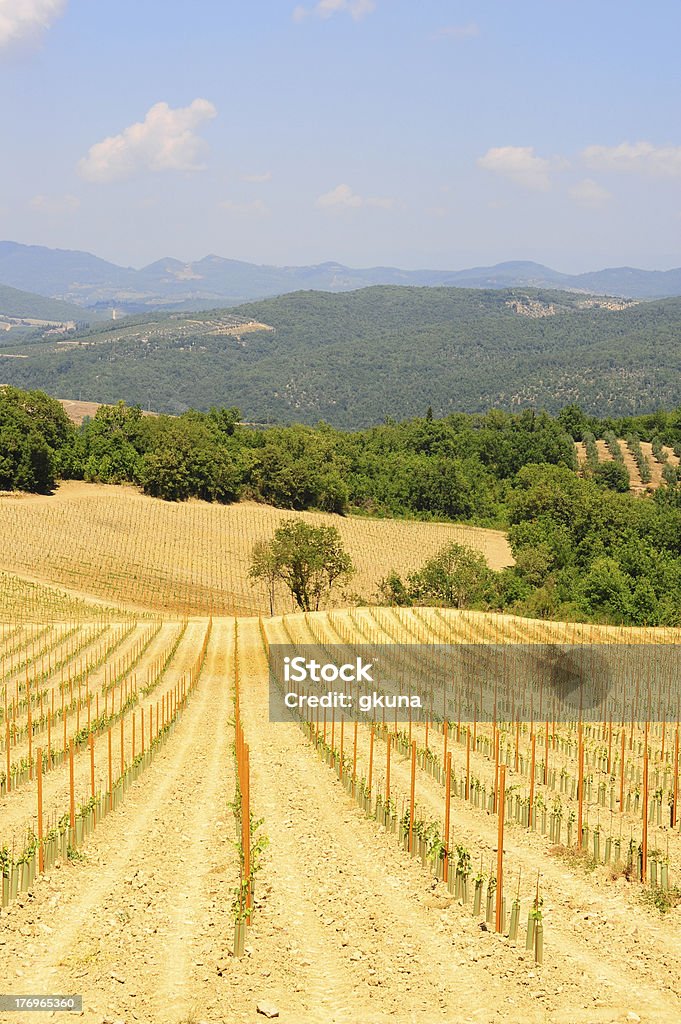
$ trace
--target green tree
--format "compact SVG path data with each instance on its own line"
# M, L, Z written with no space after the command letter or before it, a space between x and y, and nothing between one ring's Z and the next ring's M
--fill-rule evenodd
M578 404L570 404L562 409L557 418L558 422L565 431L576 441L581 441L585 432L590 429L589 421L582 409Z
M238 455L227 446L228 442L206 416L190 412L176 419L161 417L155 422L151 449L145 453L141 461L140 476L146 493L172 501L185 500L191 496L205 500L227 503L238 499L241 482L241 467Z
M414 599L409 587L394 570L385 578L380 581L378 587L378 591L379 597L382 602L391 606L410 606L414 604Z
M620 493L625 493L629 490L630 484L630 477L625 465L619 462L612 460L600 462L594 469L593 474L594 479L600 484Z
M272 593L276 581L282 582L290 592L299 608L305 611L317 610L334 586L350 578L354 570L351 558L343 547L341 537L335 527L325 526L316 527L302 521L293 519L287 521L277 529L271 541L258 543L253 549L249 577L267 583L273 604Z
M52 492L57 484L54 453L42 436L33 432L28 435L24 443L21 458L17 467L15 479L15 487L20 490L47 494Z
M409 577L411 592L420 603L435 604L458 608L486 607L494 592L494 577L482 554L466 546L454 543L443 548L435 557L424 564L421 570Z
M424 604L460 608L486 608L498 598L495 575L489 568L482 554L466 546L454 543L440 550L436 556L425 563L421 569L408 575L406 584L395 571L379 583L379 593L383 601L392 605L403 605Z
M653 587L650 581L646 579L639 579L635 586L632 599L632 609L631 616L633 621L638 625L645 625L659 621L659 610L658 601Z
M32 492L49 493L56 487L62 457L73 449L75 433L59 402L38 391L25 392L3 386L0 390L0 489L18 489Z
M631 580L614 559L607 557L601 557L594 560L589 571L583 579L582 590L588 608L591 613L609 620L621 623L629 621L632 609Z
M142 481L145 493L169 501L183 501L190 497L192 488L188 453L177 447L166 447L145 455L142 467Z

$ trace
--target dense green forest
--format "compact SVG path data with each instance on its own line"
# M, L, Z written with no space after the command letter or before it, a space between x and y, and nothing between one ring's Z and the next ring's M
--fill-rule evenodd
M556 417L529 409L514 415L497 410L481 415L457 414L441 419L428 415L353 432L342 432L326 424L255 429L242 425L237 408L185 413L179 417L144 417L139 407L106 406L78 429L69 422L60 404L42 393L5 388L0 391L0 487L50 492L59 477L137 484L149 494L175 501L195 497L226 503L246 497L294 510L317 509L338 513L448 519L507 528L517 565L500 573L483 573L468 592L467 606L501 609L536 616L643 624L681 624L681 485L673 481L648 498L618 492L614 481L590 471L577 475L573 439L586 431L603 435L614 428L681 449L681 411L659 412L623 422L592 420L578 407L568 406ZM403 602L434 599L439 567L427 566L413 580L388 579L383 589L386 599Z
M299 292L221 312L132 317L76 334L65 347L36 334L29 339L0 338L0 353L27 357L1 360L4 381L22 388L40 387L59 397L134 404L171 413L238 405L246 421L262 423L315 423L321 419L348 430L382 423L385 419L419 415L430 406L437 417L498 407L511 412L539 406L555 414L575 401L593 416L622 416L681 404L681 299L637 303L621 309L602 308L586 295L544 290L376 287L343 294ZM224 333L233 315L266 324L274 330Z

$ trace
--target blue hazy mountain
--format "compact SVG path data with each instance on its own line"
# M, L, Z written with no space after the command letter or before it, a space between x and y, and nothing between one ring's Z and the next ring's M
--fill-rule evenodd
M681 296L681 268L664 271L651 271L627 267L611 268L576 275L564 274L532 261L515 261L455 271L441 270L405 270L393 267L352 268L332 261L310 266L261 265L210 255L189 264L173 258L164 258L140 269L119 266L86 252L0 241L0 284L89 307L117 305L122 311L137 312L155 308L186 309L224 306L301 290L344 292L377 285L447 286L492 289L520 287L550 288L643 299Z

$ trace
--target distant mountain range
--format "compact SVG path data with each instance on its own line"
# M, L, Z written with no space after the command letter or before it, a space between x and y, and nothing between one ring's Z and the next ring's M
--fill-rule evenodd
M344 292L375 285L442 286L493 289L521 287L544 288L645 299L681 296L681 268L664 271L649 271L621 266L572 276L530 261L515 261L457 271L427 270L407 271L391 267L355 269L332 262L300 267L258 265L211 255L190 264L167 257L138 270L122 267L85 252L26 245L8 241L0 242L0 284L89 307L117 307L122 312L134 313L152 309L185 310L234 305L243 302L301 290Z

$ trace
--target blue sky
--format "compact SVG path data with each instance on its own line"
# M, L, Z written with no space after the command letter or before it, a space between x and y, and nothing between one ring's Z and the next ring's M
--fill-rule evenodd
M576 0L420 0L292 0L161 2L149 0L0 0L0 120L4 145L0 170L0 238L88 251L137 267L166 255L189 261L210 253L262 263L301 264L333 259L356 266L380 264L454 269L509 259L533 259L570 272L624 264L663 269L681 265L681 122L679 112L681 6L678 1Z

